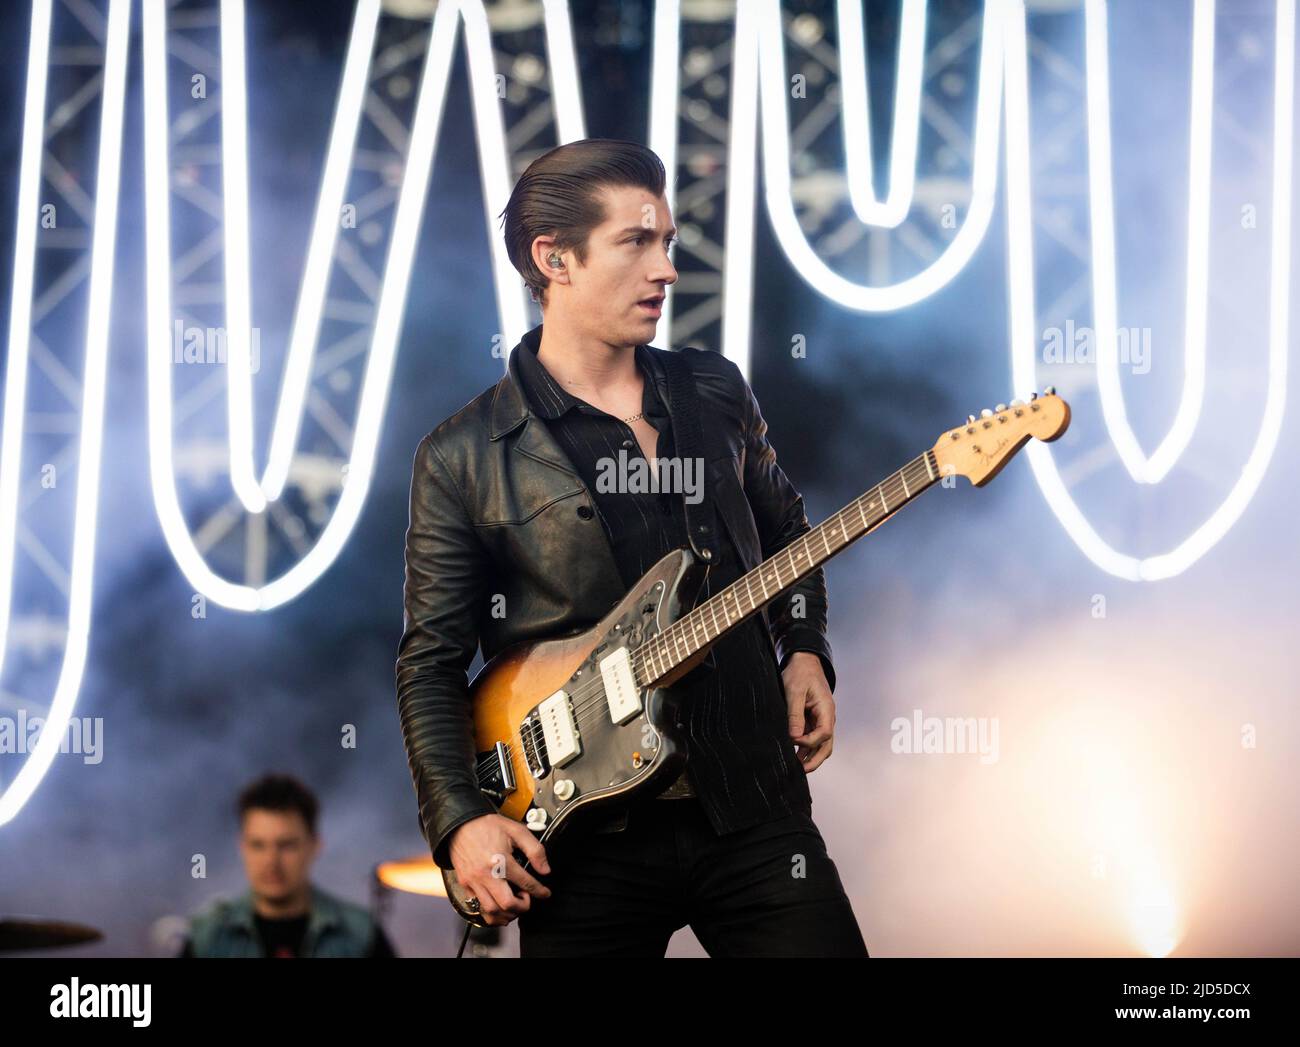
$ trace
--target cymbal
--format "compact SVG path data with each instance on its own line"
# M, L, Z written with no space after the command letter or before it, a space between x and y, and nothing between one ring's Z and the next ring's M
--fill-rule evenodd
M58 947L79 944L101 940L104 934L90 926L61 921L47 920L31 917L0 917L0 951L9 951Z
M430 857L417 856L409 859L380 862L375 869L376 879L386 887L403 892L424 895L446 897L446 888L439 869Z

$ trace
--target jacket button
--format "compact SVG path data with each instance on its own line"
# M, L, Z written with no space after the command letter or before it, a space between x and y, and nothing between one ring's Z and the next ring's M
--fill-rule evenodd
M590 519L593 515L592 509L587 505L584 504L577 507L577 514L582 520Z

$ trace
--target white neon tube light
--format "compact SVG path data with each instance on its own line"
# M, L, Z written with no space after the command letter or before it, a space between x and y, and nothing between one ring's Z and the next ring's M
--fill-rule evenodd
M846 173L850 199L858 217L864 224L893 229L903 222L911 206L914 193L925 55L927 0L903 0L898 55L887 197L882 202L874 191L868 76L861 0L836 0L840 62L840 82Z
M0 666L6 649L12 596L19 482L22 470L22 455L34 279L36 238L39 221L39 194L44 137L44 117L51 16L51 0L34 0L31 21L19 178L4 397L3 438L0 448L0 595Z
M544 0L544 11L546 38L558 136L561 144L586 138L585 119L568 0Z
M31 797L51 765L64 738L82 682L89 641L106 381L108 341L114 273L125 84L129 37L130 0L110 0L106 30L100 130L85 342L85 364L67 632L64 655L55 689L38 742L0 797L0 826L12 820ZM37 212L35 204L44 139L44 114L51 13L50 0L35 0L33 11L22 152L14 279L15 311L21 306L18 327L11 326L8 380L26 371ZM15 481L2 493L4 532L0 537L0 549L7 563L3 581L5 625L12 598L12 564L17 488ZM25 396L25 385L11 403L12 385L6 385L4 465L15 470L21 462L21 425ZM9 430L11 419L18 419L14 431Z
M1187 258L1185 305L1184 385L1173 426L1150 458L1144 454L1128 419L1120 381L1117 345L1118 318L1113 177L1111 145L1107 13L1106 0L1087 0L1085 18L1087 104L1094 324L1097 341L1097 381L1104 419L1120 458L1135 481L1154 484L1162 480L1189 444L1202 408L1205 393L1209 250L1211 158L1213 115L1215 0L1195 0L1192 55Z
M175 483L172 447L170 356L170 238L165 4L152 0L144 6L145 124L149 351L150 469L156 507L166 541L183 574L197 590L224 607L246 611L269 610L303 593L337 557L358 519L372 475L381 422L385 406L450 69L458 19L464 19L488 217L503 205L509 194L509 172L486 15L481 2L444 2L437 7L421 80L407 158L361 392L347 478L331 518L308 554L277 578L260 587L237 584L217 576L206 564L181 513ZM318 327L317 296L323 294L327 266L319 260L334 242L323 226L338 222L334 205L342 179L340 162L326 173L308 265L310 280L300 300L293 371L286 373L286 391L305 383L311 339L304 333ZM499 306L508 337L517 340L528 327L522 288L515 290L505 249L494 235L493 261ZM299 424L301 392L281 402L273 445L281 456L262 491L282 485L292 444L291 429ZM345 93L362 80L352 74L366 51L356 37L372 35L378 4L369 0L358 9L348 56L356 59L345 75L338 113L350 116L354 103ZM342 143L355 140L355 133L336 130L331 136L331 160L345 153ZM241 423L251 432L251 417Z
M680 216L676 216L677 201L676 178L678 159L678 113L681 100L680 68L681 64L680 46L681 16L679 0L657 0L654 9L649 130L649 147L662 159L667 175L665 197L679 227L683 225ZM665 298L657 330L663 331L665 337L671 337L675 284L665 286ZM675 242L669 252L670 261L678 248Z
M1033 473L1051 508L1071 538L1095 565L1113 575L1134 581L1165 579L1183 572L1211 549L1239 518L1257 490L1276 447L1285 407L1289 329L1294 130L1295 0L1278 0L1275 47L1271 257L1268 386L1260 428L1243 470L1222 503L1173 550L1143 559L1118 551L1098 535L1066 488L1049 446L1034 441L1026 448ZM1032 212L1029 148L1028 71L1024 6L1018 2L1013 16L1007 20L1007 181L1010 327L1014 385L1022 390L1036 388L1035 285L1032 242Z
M946 285L969 261L988 227L996 191L1002 69L1002 33L998 31L1006 8L1005 0L991 0L985 5L976 108L971 205L965 221L937 260L921 272L893 285L874 287L857 284L832 271L815 253L795 216L790 177L790 135L784 94L787 81L778 0L762 0L737 10L737 47L757 45L767 74L757 78L762 102L764 170L768 211L779 242L798 273L829 299L856 311L879 312L896 310L925 299ZM739 27L743 20L757 24L743 35Z

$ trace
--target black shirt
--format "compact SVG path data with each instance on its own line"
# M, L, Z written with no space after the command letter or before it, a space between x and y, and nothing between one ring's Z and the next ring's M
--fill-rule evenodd
M254 923L266 957L271 958L298 958L302 941L308 925L310 914L282 919L268 919L254 912ZM375 935L364 958L395 958L396 954L382 927L375 925ZM187 938L178 958L194 958L192 942Z
M682 680L689 752L686 773L716 832L733 832L799 811L811 813L811 799L805 773L788 732L784 690L773 643L760 615L755 615L722 637L713 649L716 667L712 672L698 669ZM539 335L537 328L524 338L519 356L519 371L529 403L546 424L587 487L609 540L626 589L667 553L689 544L682 491L602 491L598 479L600 459L645 461L631 426L566 392L538 360ZM645 419L658 430L657 458L674 455L670 413L658 394L644 345L635 347L636 361L645 379L642 406ZM698 600L705 600L743 575L737 552L724 529L719 529L719 561L710 566Z
M254 923L267 957L274 958L293 958L298 956L301 944L309 919L309 914L289 918L269 919L254 912Z

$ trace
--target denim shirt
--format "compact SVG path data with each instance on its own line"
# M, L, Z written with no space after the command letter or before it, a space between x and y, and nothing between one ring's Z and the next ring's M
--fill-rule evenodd
M301 957L362 957L366 955L376 934L375 921L364 908L336 897L312 885L309 920L300 949ZM213 902L192 919L190 933L192 952L195 957L234 957L257 958L266 955L255 925L252 890L233 900L221 899Z

